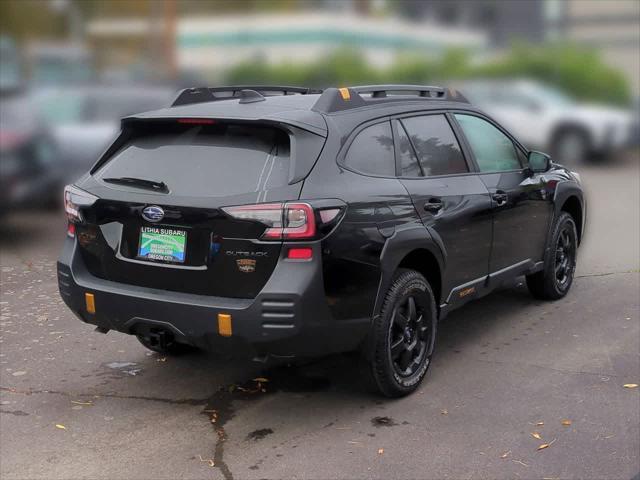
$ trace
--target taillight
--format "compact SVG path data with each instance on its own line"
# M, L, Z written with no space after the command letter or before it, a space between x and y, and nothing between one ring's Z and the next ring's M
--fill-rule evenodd
M287 203L285 206L285 224L282 230L282 239L306 239L313 238L316 234L316 225L314 211L310 205L305 203Z
M64 190L64 208L69 223L67 233L71 237L75 237L75 224L83 222L82 208L93 205L99 198L72 185L67 185Z
M237 219L259 221L267 226L261 238L267 240L294 240L311 239L316 236L316 222L314 209L308 203L292 203L278 204L274 203L227 207L223 208L224 212Z
M81 210L82 207L87 207L93 205L99 198L72 185L67 185L64 189L64 204L65 212L69 221L72 222L78 223L83 221Z

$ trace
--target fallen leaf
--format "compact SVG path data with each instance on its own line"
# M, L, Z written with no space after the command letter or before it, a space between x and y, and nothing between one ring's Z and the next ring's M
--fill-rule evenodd
M383 448L379 448L378 451L378 455L382 455L384 453L384 449Z
M547 448L551 446L556 440L555 438L554 440L548 443L542 444L536 449L538 450L542 450Z
M502 457L503 459L508 457L511 452L512 451L508 451L504 453L501 455L501 459Z
M207 463L210 467L214 467L215 465L215 463L213 459L202 459L204 458L200 455L198 455L200 462L202 462Z
M535 438L540 440L542 439L541 435L537 432L532 432L531 435Z
M270 381L266 378L262 377L256 377L258 378L254 378L253 381L262 383L266 383Z
M637 388L638 386L638 384L631 383L629 384L624 384L623 387L626 388L630 389Z
M572 423L572 421L567 419L563 420L561 421L563 422L561 422L563 426L570 426Z
M66 430L66 427L64 425L60 424L56 424L55 426L56 428Z
M543 426L544 424L544 422L542 421L540 421L536 423L536 426Z

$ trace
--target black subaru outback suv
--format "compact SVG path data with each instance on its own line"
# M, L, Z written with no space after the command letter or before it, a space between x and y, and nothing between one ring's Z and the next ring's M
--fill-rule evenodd
M59 287L63 300L82 321L96 325L99 332L115 330L137 336L145 347L168 354L190 346L227 351L247 346L258 357L306 357L361 349L374 384L387 396L401 396L414 391L430 367L439 319L466 302L484 295L511 278L525 274L530 291L538 298L560 299L571 287L587 211L579 176L551 162L545 154L527 151L512 135L454 91L434 87L389 85L317 90L288 87L240 87L189 89L181 92L171 107L123 119L121 135L84 177L64 191L69 234L58 264Z

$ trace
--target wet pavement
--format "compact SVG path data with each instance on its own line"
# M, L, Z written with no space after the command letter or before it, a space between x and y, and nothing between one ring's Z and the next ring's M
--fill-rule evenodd
M640 472L640 388L624 388L624 384L640 384L640 237L639 158L632 156L613 165L590 166L580 170L589 193L589 224L573 289L564 300L548 304L531 298L520 280L452 314L440 327L436 358L426 381L412 397L391 401L367 392L355 355L336 356L297 366L283 365L267 369L248 360L230 360L201 352L169 358L147 351L135 338L112 332L104 336L76 319L58 298L54 262L65 234L61 213L35 212L3 218L0 233L0 477L4 479L38 478L171 479L180 477L220 479L333 478L632 478Z

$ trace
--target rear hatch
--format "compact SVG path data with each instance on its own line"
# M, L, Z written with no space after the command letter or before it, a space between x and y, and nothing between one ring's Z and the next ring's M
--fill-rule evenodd
M303 179L309 173L324 144L323 137L292 126L248 122L238 123L186 118L136 121L126 125L120 137L77 187L97 197L82 207L81 220L74 225L81 254L89 271L97 277L122 283L195 294L242 298L255 298L269 278L279 258L282 240L264 238L270 224L269 209L261 222L230 213L236 210L223 207L263 204L272 205L275 216L282 203L299 199Z

